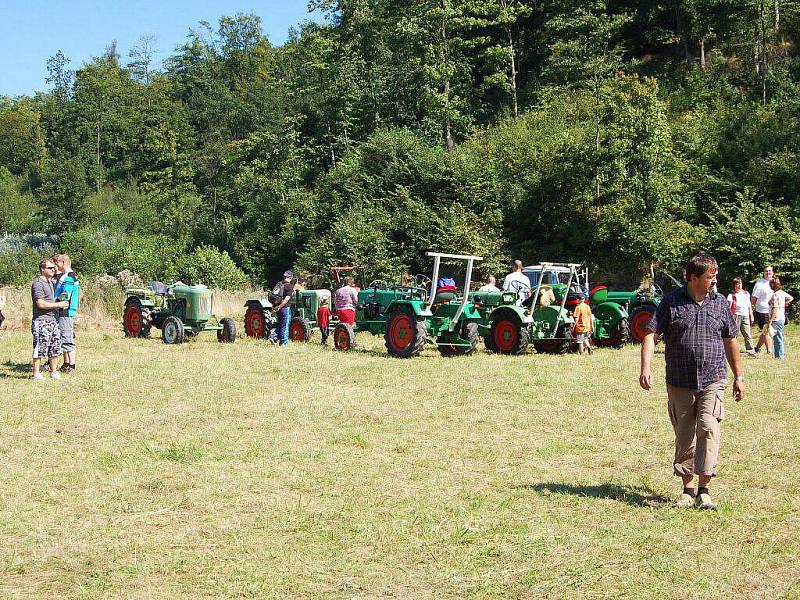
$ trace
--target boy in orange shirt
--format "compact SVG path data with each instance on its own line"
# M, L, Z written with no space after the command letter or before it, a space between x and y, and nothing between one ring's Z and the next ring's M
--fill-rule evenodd
M576 306L573 312L574 324L572 332L576 339L578 346L578 351L582 354L587 351L591 354L593 350L591 343L591 339L594 329L593 314L584 294L584 296Z
M328 305L329 303L327 298L323 298L317 312L317 323L320 329L322 337L322 344L326 344L329 334L330 326L331 311Z

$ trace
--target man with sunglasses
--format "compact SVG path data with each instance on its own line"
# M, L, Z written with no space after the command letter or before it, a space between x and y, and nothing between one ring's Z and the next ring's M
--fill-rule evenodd
M31 328L33 339L32 370L32 378L37 381L44 378L40 371L41 359L47 359L50 367L50 376L54 379L60 379L60 375L57 365L57 359L61 352L61 338L59 326L56 317L56 310L70 307L68 301L55 302L54 291L52 281L57 267L51 259L42 259L39 264L39 275L31 285L32 309L32 321Z

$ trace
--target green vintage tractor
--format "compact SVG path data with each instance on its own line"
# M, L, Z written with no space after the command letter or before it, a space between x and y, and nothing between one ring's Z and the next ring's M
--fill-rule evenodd
M367 332L377 335L383 335L388 353L392 356L400 358L414 357L420 354L426 343L434 344L442 356L454 356L470 354L475 350L479 335L479 324L483 318L469 298L468 292L474 263L483 257L429 252L427 256L432 257L434 261L432 277L418 276L413 285L390 285L377 280L359 292L355 327L342 323L337 324L333 332L335 348L348 351L354 344L356 332ZM459 294L455 289L440 289L438 282L441 259L466 261L466 271L463 291ZM431 288L424 287L428 282Z
M587 293L594 319L593 341L599 346L621 348L630 340L629 314L626 306L608 298L609 292L605 286L596 286ZM578 265L571 277L569 264L547 263L547 268L544 272L541 265L525 267L523 271L531 281L534 289L541 280L544 287L552 290L556 302L561 303L566 293L565 308L571 313L589 288L589 269Z
M232 318L224 318L218 321L213 315L213 291L203 285L187 285L180 282L170 285L166 285L160 282L150 282L146 288L132 287L126 289L126 298L123 310L123 327L126 337L149 337L153 326L161 330L161 336L164 344L179 344L205 331L215 331L219 342L234 343L236 338L236 325Z
M323 299L327 299L329 308L333 311L332 292L328 289L313 289L309 290L294 290L290 303L291 317L289 328L289 339L294 342L309 342L317 326L317 312L322 303ZM246 310L244 321L246 334L250 337L257 338L269 338L271 331L278 325L277 316L272 312L273 305L266 298L252 298L247 300L245 304ZM315 277L314 280L330 283L331 289L338 289L342 284L342 275L349 272L358 273L363 268L355 266L338 266L331 268L332 277ZM338 321L333 312L330 325L333 328Z

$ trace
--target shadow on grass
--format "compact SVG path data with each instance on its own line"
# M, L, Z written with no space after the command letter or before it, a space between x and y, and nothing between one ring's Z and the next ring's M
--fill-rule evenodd
M662 507L671 505L673 499L658 493L646 486L620 485L612 483L604 483L596 485L590 485L559 483L550 483L513 485L514 489L525 489L532 490L542 495L570 495L600 499L610 499L626 503L635 506Z
M12 361L7 361L2 364L3 369L0 369L0 378L13 378L24 379L29 377L31 370L31 362L20 363Z

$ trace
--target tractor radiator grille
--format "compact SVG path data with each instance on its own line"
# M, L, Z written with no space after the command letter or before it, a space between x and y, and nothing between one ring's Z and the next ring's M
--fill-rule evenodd
M212 297L207 297L205 298L201 298L199 302L198 308L198 312L203 315L210 315L212 312Z

